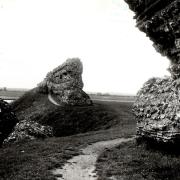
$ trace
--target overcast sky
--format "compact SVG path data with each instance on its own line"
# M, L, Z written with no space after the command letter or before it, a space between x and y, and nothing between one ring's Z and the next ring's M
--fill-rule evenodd
M133 20L133 14L128 8L123 0L0 0L0 87L27 88L33 88L44 78L47 72L64 62L67 58L78 57L82 60L84 67L83 78L85 91L96 92L111 92L129 94L135 94L146 80L152 77L163 76L169 74L166 69L168 68L169 62L166 58L157 53L152 46L152 42L141 32L135 26L135 20Z

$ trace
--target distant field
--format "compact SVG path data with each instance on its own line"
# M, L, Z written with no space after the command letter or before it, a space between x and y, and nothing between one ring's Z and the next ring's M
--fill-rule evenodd
M104 101L113 101L130 102L134 102L136 96L119 95L100 95L94 94L90 94L88 95L92 98L91 99L95 100ZM22 90L0 90L0 98L7 100L13 100L17 99L21 96L26 92L25 90L21 91Z
M119 95L102 95L90 94L88 95L92 98L91 99L95 100L104 101L115 101L120 102L118 101L123 102L134 102L136 97L137 96L133 96Z
M8 100L12 100L11 99L13 100L18 98L23 95L26 91L21 91L11 90L3 91L5 90L0 90L0 98Z

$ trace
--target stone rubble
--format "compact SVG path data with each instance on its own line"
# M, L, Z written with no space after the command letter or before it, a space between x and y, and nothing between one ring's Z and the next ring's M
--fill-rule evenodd
M8 137L9 138L5 139L3 143L5 144L14 143L27 140L33 140L39 138L43 138L52 137L53 135L53 131L52 127L48 126L44 126L39 124L39 123L31 121L24 120L20 122L18 122L13 131Z

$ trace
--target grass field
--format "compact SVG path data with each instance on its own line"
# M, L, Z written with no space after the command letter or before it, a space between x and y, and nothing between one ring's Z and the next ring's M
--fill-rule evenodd
M0 98L9 100L10 99L16 99L23 95L26 91L24 90L25 91L15 90L5 90L7 91L3 90L0 90Z
M30 180L34 179L41 180L51 180L55 179L51 172L52 169L62 167L67 161L69 159L76 155L81 154L80 149L95 142L123 137L130 137L135 135L135 131L136 123L131 111L132 103L128 102L116 102L94 101L95 107L105 107L100 110L105 114L110 112L112 117L111 121L106 121L102 124L103 121L99 124L101 128L97 130L94 129L88 132L64 137L55 137L42 140L36 140L28 142L22 142L17 144L13 144L8 147L3 147L0 151L0 179L9 180ZM174 152L157 149L153 149L143 144L139 145L134 141L128 143L124 143L117 147L110 149L106 149L98 158L96 165L96 170L99 177L98 180L108 180L112 179L123 180L180 180L180 154L178 149Z
M117 102L115 101L128 102L134 102L136 97L137 96L129 95L102 95L94 94L90 94L88 95L92 98L91 99L103 101L113 101Z
M136 101L135 100L135 96L131 95L110 95L112 94L108 95L104 94L98 95L98 93L93 93L95 94L90 93L89 95L91 99L98 100L108 101L108 100L127 102L125 101L130 102ZM9 89L5 90L0 90L0 98L5 99L16 99L22 96L27 90L13 89Z
M47 94L39 93L38 89L35 88L30 91L26 93L19 99L12 103L12 108L16 114L18 119L22 120L26 119L37 122L43 125L47 125L53 127L54 135L58 137L63 136L71 135L79 133L83 133L91 131L100 130L118 126L126 124L129 124L129 116L132 116L130 103L109 102L99 101L94 101L94 104L91 106L66 106L68 105L57 106L49 102ZM122 116L122 119L118 118Z
M161 150L155 149L150 148L144 144L138 145L138 147L135 141L126 143L125 143L115 148L110 149L102 153L98 159L96 166L97 171L99 176L98 180L104 180L113 177L119 180L121 179L124 180L180 180L180 153L174 153Z
M131 107L132 103L105 102L96 101L93 103L101 105L106 106L105 110L113 112L116 118L111 120L113 123L108 125L104 130L91 131L86 133L79 134L72 136L52 138L47 138L49 139L27 142L22 142L18 144L14 144L9 147L3 147L0 151L0 179L11 180L29 180L36 179L49 180L53 180L54 176L51 174L51 170L55 168L60 167L69 159L73 156L79 154L79 149L97 141L108 140L120 137L129 137L135 134L135 121L133 116L131 112Z

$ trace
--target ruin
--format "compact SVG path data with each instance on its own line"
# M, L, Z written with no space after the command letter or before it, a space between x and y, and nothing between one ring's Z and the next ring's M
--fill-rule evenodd
M174 143L180 141L180 96L179 92L180 88L180 23L180 0L125 0L128 4L131 10L135 11L135 18L137 23L137 27L142 31L153 41L155 49L170 60L170 65L169 70L172 76L164 78L153 78L147 81L137 95L137 99L134 105L133 110L137 120L137 137L154 139L155 141L162 142L172 142Z
M17 116L19 122L16 125L12 133L8 136L4 142L4 144L14 143L24 140L32 140L38 138L44 138L54 136L62 136L74 134L81 131L85 131L92 122L93 118L93 105L92 101L88 95L82 90L83 86L82 75L83 70L83 66L79 58L73 58L67 60L61 65L49 72L43 81L37 85L37 87L27 92L21 97L12 103L12 107Z
M73 58L72 59L68 59L61 65L56 68L52 71L48 73L46 77L38 86L40 90L40 92L42 92L50 94L50 98L51 97L60 104L77 105L90 105L93 103L92 102L87 94L82 90L83 86L82 75L83 70L83 66L79 58Z

